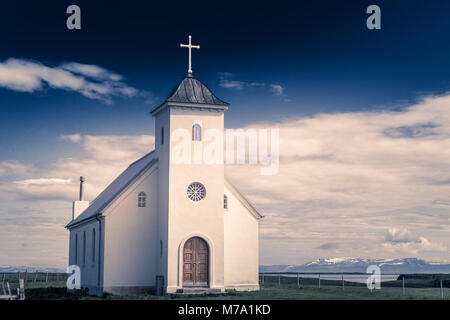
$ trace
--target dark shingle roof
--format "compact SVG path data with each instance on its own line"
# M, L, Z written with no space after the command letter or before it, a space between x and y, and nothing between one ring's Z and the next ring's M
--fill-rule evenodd
M198 105L205 105L221 107L227 107L229 104L221 100L214 95L208 87L199 80L192 75L193 74L188 74L180 83L171 93L164 103L159 106L152 111L152 113L158 109L162 106L167 103L173 104L180 103L185 104L189 104L193 106Z

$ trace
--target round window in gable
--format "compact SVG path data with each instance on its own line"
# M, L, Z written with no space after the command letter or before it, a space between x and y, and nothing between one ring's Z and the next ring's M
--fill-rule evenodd
M189 199L195 202L197 202L205 198L206 194L206 190L202 183L196 182L194 182L189 185L187 189L187 195Z

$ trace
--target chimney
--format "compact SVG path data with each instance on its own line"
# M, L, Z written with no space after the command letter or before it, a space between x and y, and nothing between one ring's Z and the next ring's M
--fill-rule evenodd
M73 204L72 216L72 220L76 219L89 205L89 201L84 201L84 186L85 178L82 176L80 176L80 182L79 199L78 201L74 201Z

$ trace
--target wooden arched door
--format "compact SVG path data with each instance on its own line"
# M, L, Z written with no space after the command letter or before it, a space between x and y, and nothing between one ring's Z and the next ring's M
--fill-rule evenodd
M209 249L206 241L199 237L193 237L186 241L183 250L183 287L207 287L209 284Z

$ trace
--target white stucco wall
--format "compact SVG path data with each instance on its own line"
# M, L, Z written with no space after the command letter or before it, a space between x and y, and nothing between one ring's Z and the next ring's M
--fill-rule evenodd
M192 154L192 164L179 164L169 161L169 200L168 223L168 257L167 292L173 292L183 287L182 278L182 254L184 242L192 236L200 236L208 243L210 251L209 280L210 288L223 289L224 279L224 235L223 202L224 169L222 164L207 164L203 162L195 165L194 154ZM203 148L207 145L204 138L207 130L216 129L223 133L223 112L201 110L170 109L170 130L171 134L176 130L181 128L189 131L189 141L194 151L194 143L200 142L193 142L190 134L194 123L201 122ZM196 202L191 201L187 196L187 188L193 182L200 182L206 187L206 196L203 200ZM171 149L176 145L171 140Z
M228 210L225 210L224 215L225 241L225 273L224 275L226 288L234 288L238 290L254 290L259 288L258 272L259 258L258 221L225 186L224 192L228 197Z
M157 205L158 198L157 193L158 174L157 165L156 164L132 185L104 212L105 222L104 277L104 287L106 292L119 293L126 292L131 287L140 287L144 289L155 285L155 277L157 273L157 264L160 259L158 232ZM146 193L146 207L138 207L138 194L142 191Z
M170 145L169 141L170 125L170 113L169 109L164 109L155 119L155 153L158 160L158 183L157 187L158 199L158 212L157 216L158 224L158 241L162 241L163 247L163 256L157 263L157 272L164 277L165 285L167 284L167 273L168 263L167 259L168 253L168 225L169 191L169 151ZM161 144L161 129L164 128L164 144Z

